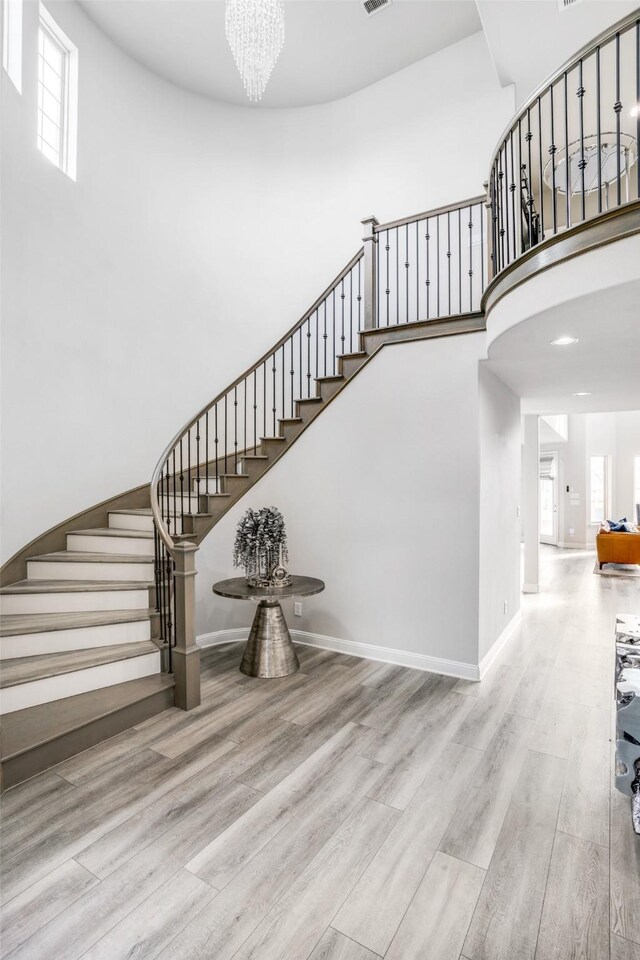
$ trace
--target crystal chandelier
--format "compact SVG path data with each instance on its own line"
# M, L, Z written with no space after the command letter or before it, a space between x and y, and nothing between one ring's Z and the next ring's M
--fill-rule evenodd
M283 0L226 0L226 14L225 19L226 35L248 96L251 101L260 100L284 43L284 11Z

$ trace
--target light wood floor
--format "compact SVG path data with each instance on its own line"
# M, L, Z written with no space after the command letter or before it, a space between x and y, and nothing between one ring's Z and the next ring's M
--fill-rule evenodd
M593 575L594 556L546 550L542 594L524 599L524 622L487 680L479 685L301 647L302 672L280 681L253 681L238 674L239 645L217 648L204 656L204 703L189 715L174 709L8 792L4 799L3 956L36 960L153 960L447 960L640 960L640 843L631 832L628 800L612 790L612 686L614 613L640 610L640 587L636 581Z

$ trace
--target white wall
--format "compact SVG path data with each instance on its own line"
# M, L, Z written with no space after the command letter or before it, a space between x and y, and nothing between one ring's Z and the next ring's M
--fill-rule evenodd
M2 125L3 491L3 558L63 518L146 479L174 430L258 356L300 316L361 243L360 219L373 212L383 220L480 193L495 139L513 111L513 91L500 89L481 33L344 100L312 108L259 111L211 102L183 91L150 74L114 47L73 2L55 2L51 11L79 50L79 119L78 182L72 183L35 149L37 3L27 0L24 13L23 96L2 76Z
M602 455L609 457L610 485L610 509L606 512L611 519L627 518L635 521L635 507L633 501L633 458L640 455L640 410L569 415L569 441L564 444L555 443L541 444L541 450L559 450L559 541L565 545L580 547L594 544L597 526L589 523L589 508L590 486L589 469L590 457ZM568 484L571 492L565 491Z
M520 520L518 514L521 484L521 434L520 401L484 364L480 364L479 380L480 501L479 506L480 528L479 553L480 560L479 619L479 660L487 654L492 645L520 609Z
M291 571L325 579L326 592L303 601L303 618L293 618L291 602L284 605L290 626L320 635L470 664L478 663L478 602L479 563L486 568L487 552L479 562L480 490L478 360L483 354L484 334L388 346L366 366L287 453L217 525L197 554L198 635L250 624L255 605L216 597L210 592L214 581L234 575L232 553L236 524L247 507L278 506L287 524ZM482 382L485 457L496 452L511 471L514 454L513 418L517 400L492 377L489 386ZM515 520L492 517L490 523L499 523L506 546L490 561L501 590L517 606L508 565ZM484 603L483 643L490 645L500 627L492 602ZM512 493L507 473L502 475L501 491L509 504L517 497L517 471ZM505 399L508 412L497 408Z

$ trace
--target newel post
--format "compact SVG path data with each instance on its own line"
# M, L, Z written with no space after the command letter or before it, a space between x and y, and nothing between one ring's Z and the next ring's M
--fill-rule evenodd
M364 329L374 329L377 325L377 247L378 239L375 229L379 222L376 217L372 216L361 221L364 228L363 242L364 246L364 276L363 281L364 287L363 291L364 311Z
M189 542L183 542L176 545L173 550L175 565L174 609L176 633L176 644L172 651L173 669L175 684L175 705L184 710L190 710L199 705L201 701L200 682L200 650L196 643L195 620L195 557L199 546Z

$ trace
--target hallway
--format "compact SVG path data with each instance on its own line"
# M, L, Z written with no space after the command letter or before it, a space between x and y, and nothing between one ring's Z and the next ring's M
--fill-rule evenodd
M203 654L203 706L187 714L174 708L8 792L3 798L3 956L33 960L122 960L126 957L169 960L427 960L640 960L640 844L631 831L628 799L612 790L613 745L611 741L614 615L640 611L640 581L594 575L594 553L541 548L541 594L523 597L523 621L484 683L475 684L300 646L301 672L289 678L261 683L237 673L240 644L214 648Z

